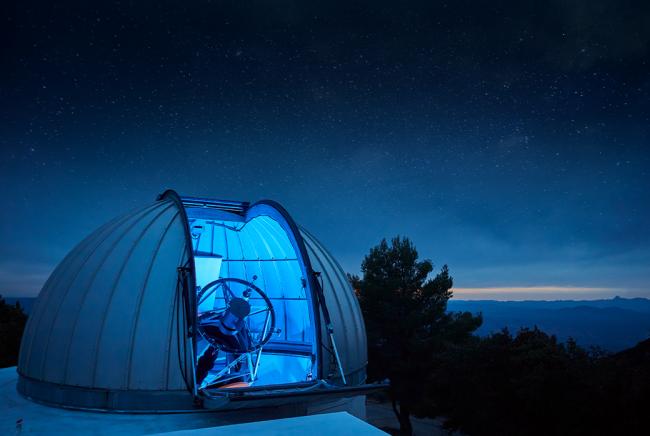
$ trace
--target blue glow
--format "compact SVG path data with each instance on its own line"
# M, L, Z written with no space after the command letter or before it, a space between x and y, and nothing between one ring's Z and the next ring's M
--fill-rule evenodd
M276 315L275 331L263 350L260 360L259 369L254 384L259 385L299 382L310 380L316 372L314 329L311 315L310 298L303 276L304 266L281 223L266 215L256 216L247 221L238 216L219 211L194 208L187 208L195 257L197 292L205 285L219 278L236 278L252 282L267 294L271 301ZM224 296L216 293L198 307L199 312L225 306ZM210 374L217 373L232 361L233 356L227 356L221 351ZM251 316L247 322L252 332L258 332L263 329L264 319ZM207 341L201 338L197 347L198 357L207 348ZM255 298L251 298L251 313L255 312ZM232 289L236 294L244 289L236 286Z

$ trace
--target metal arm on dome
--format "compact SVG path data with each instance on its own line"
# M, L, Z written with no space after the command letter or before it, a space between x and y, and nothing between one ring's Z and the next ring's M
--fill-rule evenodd
M344 385L347 385L347 383L340 359L334 336L334 332L329 311L326 304L323 289L321 272L313 271L314 276L320 279L320 282L316 285L317 291L316 292L319 304L322 310L329 338L332 345L333 353Z

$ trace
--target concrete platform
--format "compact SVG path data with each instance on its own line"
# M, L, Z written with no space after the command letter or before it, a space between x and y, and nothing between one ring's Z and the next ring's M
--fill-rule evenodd
M365 418L365 396L343 401L338 400L328 404L321 404L318 409L307 409L303 406L257 409L225 412L203 411L192 413L132 414L103 413L71 410L47 406L35 403L22 397L16 390L17 373L15 367L0 369L0 435L37 434L83 434L106 435L121 434L138 435L185 431L209 428L211 432L217 431L212 427L294 417L309 414L324 414L342 411L349 411L361 419ZM309 434L333 434L331 433L315 433L310 427ZM370 426L359 419L353 418L363 424ZM290 422L281 425L294 425Z
M276 436L309 434L311 436L378 436L388 434L345 412L333 413L256 422L250 423L192 430L185 430L159 434L163 436L202 436L213 435L217 436L248 435L255 435Z

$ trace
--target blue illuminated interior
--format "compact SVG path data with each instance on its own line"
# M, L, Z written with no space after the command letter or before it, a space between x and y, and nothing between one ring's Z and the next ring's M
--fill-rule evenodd
M195 258L196 290L198 297L202 288L217 279L235 278L254 283L268 296L275 312L275 327L268 342L264 345L259 353L251 353L250 359L242 359L242 365L224 370L238 355L221 351L204 382L204 386L224 380L246 381L247 386L259 386L303 382L316 378L317 368L313 307L303 262L295 246L295 240L289 233L287 224L279 214L267 213L269 208L258 210L252 208L246 216L211 208L186 207ZM209 309L226 306L223 294L216 292L197 307L198 315ZM264 315L251 316L246 319L251 332L261 332L266 328ZM210 345L202 336L197 338L197 360ZM250 300L252 315L256 310L256 305L265 302L254 294Z

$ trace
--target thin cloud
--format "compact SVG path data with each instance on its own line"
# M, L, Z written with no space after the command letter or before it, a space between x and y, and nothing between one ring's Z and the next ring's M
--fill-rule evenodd
M38 263L4 262L0 264L0 294L4 297L36 297L42 286L49 276L53 269L53 265Z
M546 286L519 286L497 287L454 288L453 287L454 298L458 299L473 300L483 300L487 299L500 300L533 300L556 299L590 299L607 298L626 293L619 288L597 287L563 286L550 285Z

